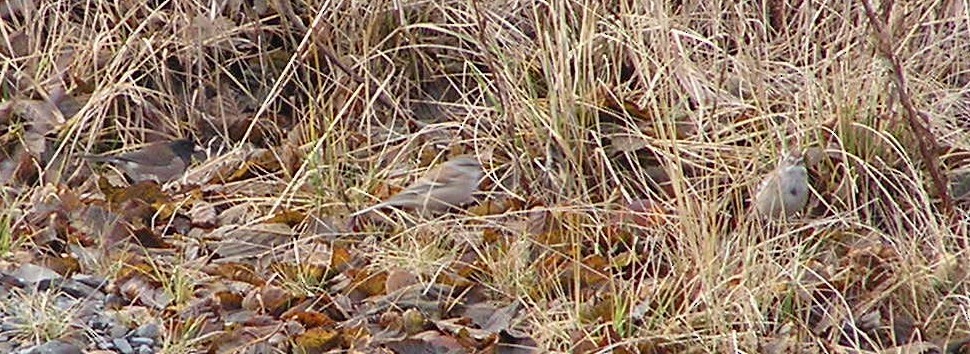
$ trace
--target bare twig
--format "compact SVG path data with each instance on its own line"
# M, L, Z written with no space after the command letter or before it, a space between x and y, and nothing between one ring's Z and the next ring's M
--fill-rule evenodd
M907 85L902 65L893 50L893 43L884 21L877 16L870 0L862 0L866 13L874 30L877 41L877 51L891 63L900 101L905 110L905 115L910 127L917 139L920 152L942 202L943 213L951 219L954 217L952 200L947 190L947 185L940 168L938 157L936 153L939 149L938 143L929 128L929 118L923 113L917 110L912 101ZM883 12L883 18L888 19L893 2L889 2ZM961 239L960 247L965 248L965 244Z
M368 80L355 72L340 60L330 47L330 46L323 42L321 36L317 35L315 38L315 44L317 44L329 61L350 76L357 84L364 85L368 84ZM411 117L404 113L401 108L388 94L379 84L372 85L376 89L378 96L378 102L382 103L388 108L399 114L406 119ZM316 29L318 33L323 22L320 22Z
M312 24L313 33L307 32L308 28L303 23L300 18L293 10L291 5L286 2L281 2L279 10L289 22L301 32L307 33L322 52L329 62L336 66L345 73L355 82L360 85L370 85L377 94L377 101L385 106L392 111L412 124L423 125L411 118L412 115L405 111L373 78L365 78L354 71L339 59L331 47L323 41L321 34L326 23L323 19L324 10L321 10L317 15ZM300 49L305 49L304 43L301 43ZM308 55L309 51L304 51L303 57Z

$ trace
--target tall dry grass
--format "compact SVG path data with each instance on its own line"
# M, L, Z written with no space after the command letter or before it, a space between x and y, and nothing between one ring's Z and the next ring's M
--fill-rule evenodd
M508 236L505 244L473 243L484 286L498 299L525 303L522 326L547 350L570 351L581 341L708 352L755 351L784 343L784 350L835 351L893 346L864 325L874 312L893 333L895 318L913 321L917 337L947 342L970 335L966 272L967 199L956 199L954 219L943 213L915 134L905 119L895 74L877 49L869 19L859 1L547 1L367 1L363 2L33 1L8 1L0 27L4 99L35 98L59 107L44 118L5 115L4 146L11 146L39 128L47 154L34 177L3 187L9 215L30 207L30 195L55 182L88 189L94 185L72 155L162 138L190 136L232 152L249 143L269 148L284 167L238 186L239 193L221 203L254 205L253 221L287 207L334 219L378 200L387 180L403 184L424 165L461 151L476 154L488 170L482 199L518 205L504 214L420 220L388 237L367 239L377 268L405 266L433 280L443 265L461 259L462 240L479 238L486 228ZM915 106L927 115L946 177L965 181L970 135L970 16L963 1L877 3ZM813 148L818 161L811 166L814 197L803 218L767 226L745 211L748 194L785 149ZM620 211L636 200L649 200L659 213L652 227L625 231L622 246L610 229ZM543 260L553 254L575 262L553 282ZM607 278L591 292L582 276ZM591 256L606 258L606 267L590 266ZM625 111L610 109L611 102L628 105Z

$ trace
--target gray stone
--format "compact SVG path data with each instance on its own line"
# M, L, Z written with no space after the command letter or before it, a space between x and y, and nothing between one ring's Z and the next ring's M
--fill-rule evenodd
M160 330L158 325L154 323L147 323L138 327L133 334L135 336L155 339L159 337Z
M109 341L107 341L103 339L100 339L97 345L99 349L110 350L115 348L114 344Z
M80 319L88 321L98 316L103 312L101 308L102 307L100 301L83 300L75 310L75 316Z
M27 283L38 283L45 280L50 280L60 278L60 275L54 271L48 268L28 263L21 265L18 269L14 270L11 275Z
M54 300L54 307L64 312L72 311L74 309L79 305L79 301L77 299L66 296L57 296Z
M116 338L111 341L119 351L124 354L134 354L134 349L128 341L123 338Z
M88 319L87 323L89 327L95 330L100 330L107 327L107 323L105 323L104 319L103 314L100 313L93 316Z
M107 309L119 309L124 306L128 302L120 296L113 294L108 294L104 299L104 307Z
M58 340L53 340L33 348L27 353L34 354L81 354L82 352L80 348L76 345Z
M128 331L128 328L119 324L112 324L107 331L107 335L112 339L117 338L124 338Z
M22 324L18 324L13 322L14 321L7 322L9 321L4 321L0 326L0 331L5 332L11 332L16 331L22 327Z
M127 340L133 345L136 346L142 345L146 345L150 347L153 346L155 341L153 339L144 337L132 337Z
M75 280L67 280L62 283L60 289L66 293L76 298L90 298L99 300L104 298L105 294L95 288Z
M75 274L70 278L88 286L96 289L100 291L109 283L103 278L90 275L79 274Z

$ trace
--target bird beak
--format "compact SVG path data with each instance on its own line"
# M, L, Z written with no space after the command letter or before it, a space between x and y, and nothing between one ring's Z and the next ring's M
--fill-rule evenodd
M191 157L192 155L193 159L200 160L205 160L205 159L208 155L206 149L199 145L195 145L192 152Z

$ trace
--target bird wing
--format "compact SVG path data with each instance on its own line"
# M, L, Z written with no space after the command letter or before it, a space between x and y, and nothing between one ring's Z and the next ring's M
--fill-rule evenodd
M370 211L382 208L389 207L418 208L430 198L430 194L433 189L440 188L446 183L435 182L424 180L420 180L405 189L395 194L386 200L377 204L371 206L354 212L351 216L361 215Z
M91 155L83 154L85 155L80 155L80 157L92 162L107 162L114 161L117 159L113 156L105 156Z
M350 216L360 215L377 209L391 206L395 207L412 208L419 208L425 206L430 200L435 199L431 197L434 189L444 188L450 185L454 185L456 179L468 178L466 173L454 168L447 168L443 165L429 171L420 179L401 191L382 202L372 206L359 210Z
M416 202L423 203L426 198L430 198L431 192L434 189L443 187L445 183L425 181L419 181L394 195L387 200L381 203L385 206L407 206Z
M148 146L148 147L119 155L115 157L117 160L152 166L166 166L171 164L173 160L177 157L171 149L163 146Z

